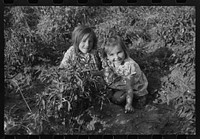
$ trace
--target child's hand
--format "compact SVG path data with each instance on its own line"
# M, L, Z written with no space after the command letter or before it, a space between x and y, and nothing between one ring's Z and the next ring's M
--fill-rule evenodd
M134 110L134 109L131 104L129 104L129 103L125 105L125 113L129 112L133 112Z

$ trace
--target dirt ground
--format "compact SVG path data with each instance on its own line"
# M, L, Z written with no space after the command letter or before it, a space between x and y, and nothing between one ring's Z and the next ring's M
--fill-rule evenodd
M119 134L129 134L142 135L157 134L161 134L166 127L167 123L169 123L169 119L172 119L172 115L173 111L168 105L147 104L144 108L139 108L141 109L136 108L134 112L130 113L125 113L124 110L123 106L118 105L111 103L106 105L101 109L103 110L98 110L93 107L86 112L80 119L84 119L85 121L88 117L88 122L86 126L85 125L85 130L86 132L80 134L110 134L114 135Z

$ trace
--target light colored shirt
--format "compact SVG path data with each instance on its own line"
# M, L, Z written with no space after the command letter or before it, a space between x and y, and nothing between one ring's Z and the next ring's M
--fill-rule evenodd
M84 71L91 70L98 70L98 61L96 57L95 56L96 52L94 51L93 51L90 53L84 54L84 55L80 53L76 54L75 51L75 50L74 46L71 46L64 55L64 56L60 64L59 68L69 68L74 67L77 71L77 69L80 70L86 70Z
M147 79L143 72L141 70L139 66L134 60L129 57L127 58L126 58L122 64L117 67L111 62L107 60L108 61L105 61L103 65L105 70L107 68L105 75L105 79L107 83L111 88L115 89L126 90L127 88L127 80L131 80L131 86L135 94L137 94L139 97L148 93L146 89L147 89L148 83Z

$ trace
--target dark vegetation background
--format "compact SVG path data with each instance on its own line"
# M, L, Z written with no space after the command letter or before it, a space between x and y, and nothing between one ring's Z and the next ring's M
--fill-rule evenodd
M99 41L99 50L102 42L113 33L119 34L130 49L131 56L140 66L147 77L149 82L150 102L158 105L168 106L172 109L171 116L160 131L159 134L196 134L195 124L196 122L195 113L195 43L196 25L195 8L184 6L179 7L175 6L163 7L158 6L112 7L106 6L96 7L80 6L82 7L32 6L21 6L19 7L4 7L4 36L5 40L4 53L4 134L80 134L98 133L94 130L98 125L107 126L102 121L90 113L88 109L94 106L100 110L108 101L105 96L109 92L104 85L96 79L92 79L88 73L77 73L75 68L68 72L58 70L57 67L59 65L64 53L71 45L71 34L74 28L79 24L85 24L94 28ZM82 115L87 111L87 116ZM173 120L174 116L179 120Z

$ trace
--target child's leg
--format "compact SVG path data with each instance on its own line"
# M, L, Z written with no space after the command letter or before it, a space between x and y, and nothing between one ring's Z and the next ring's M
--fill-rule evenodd
M118 91L114 92L114 93L111 99L114 103L119 104L121 104L126 101L126 92L124 91Z
M135 96L136 102L136 107L139 108L143 108L146 104L147 100L146 99L147 95L143 95L145 96Z
M136 102L135 105L136 103L136 107L141 108L145 106L147 102L146 98L147 98L148 91L146 89L142 89L142 90L134 92L134 94L135 98L134 96Z

